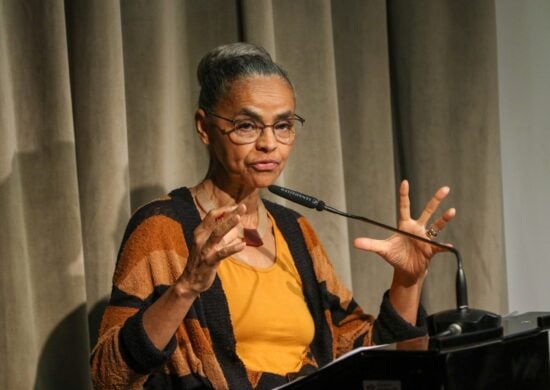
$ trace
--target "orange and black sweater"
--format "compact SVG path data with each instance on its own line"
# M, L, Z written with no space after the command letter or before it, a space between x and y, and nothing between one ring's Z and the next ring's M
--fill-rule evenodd
M113 279L112 295L102 321L98 343L92 352L91 360L93 381L96 389L201 389L205 388L226 389L267 389L286 383L289 377L265 372L255 372L246 368L238 356L228 306L220 280L217 276L212 287L197 298L166 348L158 351L143 329L142 313L177 280L185 266L194 229L201 221L188 188L181 188L170 193L168 197L152 202L138 210L130 220L122 242ZM392 309L386 292L377 319L364 313L337 277L323 247L306 219L292 210L264 200L266 207L275 220L289 247L302 281L304 295L315 324L315 336L307 351L299 374L306 374L326 364L351 349L364 345L385 343L424 335L425 311L419 310L417 327L411 326Z

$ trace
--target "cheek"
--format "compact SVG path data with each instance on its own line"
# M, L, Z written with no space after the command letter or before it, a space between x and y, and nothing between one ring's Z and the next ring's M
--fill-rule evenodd
M215 158L226 170L230 172L234 172L242 170L245 165L245 160L250 148L247 148L243 145L235 145L231 144L229 145L222 142L216 142L215 145L212 145L212 150L215 156Z
M291 153L293 146L294 145L282 145L281 149L280 149L282 164L286 163L287 160Z

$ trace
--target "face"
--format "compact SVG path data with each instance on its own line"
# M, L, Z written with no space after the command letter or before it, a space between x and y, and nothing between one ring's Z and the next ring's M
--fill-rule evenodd
M253 189L266 187L274 182L283 169L292 147L278 142L275 137L271 127L265 128L258 139L254 143L239 145L232 142L224 132L233 128L231 123L222 119L206 114L199 108L196 117L196 125L202 142L207 145L214 161L212 176L219 184L242 187ZM231 119L238 118L249 118L257 120L265 124L272 124L281 119L290 117L294 114L295 102L293 91L286 81L276 76L255 76L234 81L226 94L218 103L213 113L220 116Z

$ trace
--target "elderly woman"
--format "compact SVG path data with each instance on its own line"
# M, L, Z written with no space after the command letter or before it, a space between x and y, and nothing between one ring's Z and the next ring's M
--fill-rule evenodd
M178 189L138 210L130 221L123 239L113 280L112 296L103 318L98 342L91 359L94 382L97 388L231 388L236 389L269 388L285 383L294 375L304 375L358 346L382 343L423 335L424 312L419 305L421 289L430 259L438 249L396 234L383 241L361 238L355 241L356 247L378 253L394 268L393 284L383 298L378 319L363 313L336 275L321 244L307 220L294 211L261 199L260 190L273 183L281 173L304 121L295 111L295 97L293 87L285 71L275 63L264 49L250 44L238 43L215 48L201 60L197 71L201 89L195 123L198 135L210 154L210 165L205 179L194 187ZM417 221L410 218L407 181L400 186L400 228L424 236L427 222L449 190L445 187L437 191ZM456 212L450 208L433 225L440 231Z

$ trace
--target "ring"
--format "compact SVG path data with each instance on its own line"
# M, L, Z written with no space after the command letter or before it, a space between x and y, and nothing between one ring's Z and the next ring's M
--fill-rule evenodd
M427 235L429 239L434 239L438 236L439 232L438 228L437 230L433 225L429 227L430 228L426 230L426 235Z

